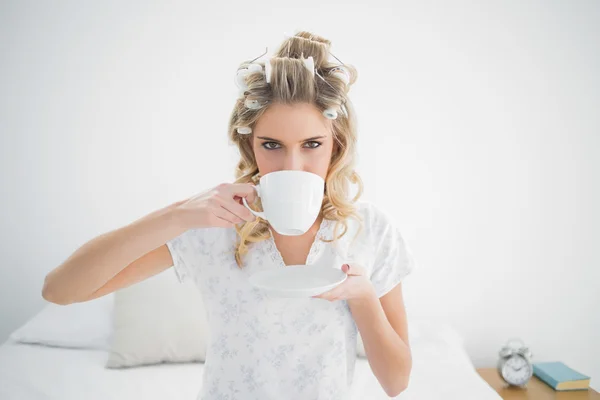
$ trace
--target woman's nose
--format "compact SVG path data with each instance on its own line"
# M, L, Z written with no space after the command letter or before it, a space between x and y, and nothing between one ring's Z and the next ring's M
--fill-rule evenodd
M296 153L297 152L291 152L287 154L286 154L284 161L283 169L288 170L302 170L303 168L303 161L301 155Z

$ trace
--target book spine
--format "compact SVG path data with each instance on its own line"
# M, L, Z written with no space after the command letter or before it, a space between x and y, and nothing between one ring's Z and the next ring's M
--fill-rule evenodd
M539 369L535 369L535 375L540 379L550 386L555 389L557 388L558 382L549 375L543 371Z

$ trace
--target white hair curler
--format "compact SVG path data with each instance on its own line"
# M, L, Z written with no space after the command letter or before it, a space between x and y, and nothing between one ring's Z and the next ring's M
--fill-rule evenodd
M342 80L347 85L349 85L350 81L350 75L346 69L342 67L336 67L328 73L336 76Z
M245 102L245 107L252 110L256 110L261 108L262 107L258 100L252 99L246 99Z
M323 115L328 119L333 120L337 119L338 113L337 115L337 111L333 108L329 108L323 111Z
M247 135L252 133L252 129L249 127L238 127L237 130L238 133L243 135Z

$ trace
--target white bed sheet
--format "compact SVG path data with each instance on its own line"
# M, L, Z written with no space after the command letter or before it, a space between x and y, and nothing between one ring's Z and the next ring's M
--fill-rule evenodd
M165 364L117 370L103 368L109 353L101 350L68 349L15 343L8 341L0 347L0 399L5 400L123 400L127 399L162 400L166 399L195 400L202 383L203 364L198 363L180 364ZM396 398L404 400L438 400L442 399L481 400L501 399L496 393L476 372L461 342L450 332L444 332L440 329L428 331L421 328L421 332L412 339L413 367L409 388ZM358 358L356 366L352 396L352 400L377 400L389 398L381 388L366 359Z
M443 337L426 336L415 339L411 342L413 365L408 389L395 398L405 400L496 400L502 398L478 374L465 349L461 344ZM356 366L354 381L354 396L351 400L378 400L389 399L372 373L367 360L361 358Z

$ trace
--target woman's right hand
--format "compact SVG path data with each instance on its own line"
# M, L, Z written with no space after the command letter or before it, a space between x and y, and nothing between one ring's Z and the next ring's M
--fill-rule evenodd
M246 197L247 203L252 204L256 198L256 192L252 185L241 183L237 184L223 183L207 191L201 193L178 203L177 209L178 217L181 222L187 229L211 227L232 227L244 221L253 221L255 217L242 203L242 198Z

